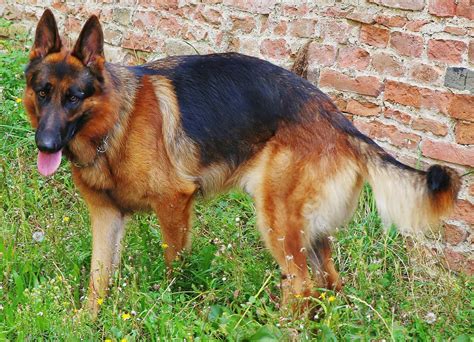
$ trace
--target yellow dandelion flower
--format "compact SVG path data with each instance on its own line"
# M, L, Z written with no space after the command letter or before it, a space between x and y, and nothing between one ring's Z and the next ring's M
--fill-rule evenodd
M104 299L102 298L98 298L97 300L97 304L100 305L102 305L104 301Z
M112 342L112 340L110 339L105 339L104 342Z
M300 294L295 294L294 297L298 299L303 297L302 296L301 294Z
M119 341L122 342L127 342L127 339L123 338Z
M22 99L20 98L16 98L16 103L21 103L22 101Z
M324 300L326 297L326 293L324 292L320 294L320 298Z
M70 217L66 216L64 218L63 216L63 221L64 223L68 223L70 221Z
M165 243L162 243L161 246L164 250L165 249L169 248L169 245Z
M130 319L131 317L132 316L128 313L123 313L121 317L123 321L124 320L125 321Z
M336 297L334 296L330 296L328 299L329 302L334 302L336 299Z

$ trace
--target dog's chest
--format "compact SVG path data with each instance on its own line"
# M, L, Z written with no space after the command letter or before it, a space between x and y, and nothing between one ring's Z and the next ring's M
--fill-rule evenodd
M160 171L158 166L148 164L146 168L140 167L140 163L132 163L126 159L115 165L108 164L105 160L92 167L80 170L80 176L82 181L89 187L97 191L104 192L112 199L115 204L125 212L146 211L152 209L162 191L162 182L160 182Z

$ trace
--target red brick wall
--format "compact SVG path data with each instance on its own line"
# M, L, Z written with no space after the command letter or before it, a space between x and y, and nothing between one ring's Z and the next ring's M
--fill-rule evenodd
M46 4L55 12L68 42L76 38L83 23L90 14L98 14L104 26L107 45L106 53L109 60L130 63L135 63L171 54L207 53L212 52L236 51L261 57L285 67L291 66L298 49L310 39L308 78L333 97L340 109L350 117L358 128L372 137L401 160L412 165L439 163L448 164L463 173L474 167L474 11L474 0L279 0L194 0L126 1L79 4L74 5L60 1L0 1L0 15L30 29L34 27ZM431 244L446 255L448 262L453 269L473 272L474 176L464 177L464 186L455 213L447 222L444 241Z

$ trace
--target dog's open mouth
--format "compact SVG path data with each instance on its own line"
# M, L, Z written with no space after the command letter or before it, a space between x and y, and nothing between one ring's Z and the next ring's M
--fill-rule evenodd
M50 153L39 151L38 155L37 164L38 170L42 176L49 176L55 173L59 167L61 161L62 149L56 152Z

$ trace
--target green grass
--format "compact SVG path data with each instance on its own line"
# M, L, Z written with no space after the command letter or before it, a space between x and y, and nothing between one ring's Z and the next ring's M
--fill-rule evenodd
M468 341L472 332L473 313L472 282L423 259L418 249L407 249L407 241L393 230L386 234L382 230L369 189L365 190L353 221L338 233L334 245L336 262L346 283L343 292L335 295L335 301L329 301L330 292L318 300L320 305L316 320L292 319L281 314L278 307L279 272L275 263L263 246L255 227L254 207L249 198L237 192L206 201L199 201L196 208L193 249L179 264L172 278L166 278L158 223L153 215L136 215L127 227L121 269L115 276L110 296L103 302L98 320L92 323L81 311L88 280L91 236L87 211L72 182L67 164L63 162L60 171L51 179L41 178L36 169L36 151L34 137L18 98L22 96L24 67L27 53L20 42L0 41L0 340L160 340L230 340L251 341L296 340L445 340ZM35 232L44 233L44 240L38 242L32 237Z

